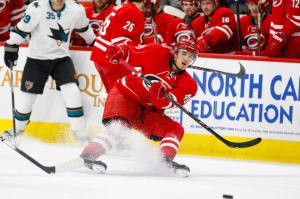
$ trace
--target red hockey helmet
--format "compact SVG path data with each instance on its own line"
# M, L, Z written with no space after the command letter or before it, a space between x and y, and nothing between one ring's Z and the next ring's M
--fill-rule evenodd
M160 0L145 0L144 3L145 1L145 6L151 6L151 2L155 3L154 4L154 7L159 7L160 5Z
M264 11L265 10L271 6L273 2L273 0L246 0L247 3L253 3L257 5L258 5L259 1L261 3L261 7Z
M183 49L191 53L196 55L197 53L198 55L198 50L196 41L195 40L191 40L186 38L181 38L175 45L174 50L176 53L179 49Z

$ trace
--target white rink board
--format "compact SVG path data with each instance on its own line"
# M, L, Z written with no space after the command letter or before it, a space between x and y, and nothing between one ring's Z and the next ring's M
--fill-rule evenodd
M195 64L199 66L212 68L237 73L239 66L239 61L246 68L246 74L242 79L212 73L188 69L190 73L197 81L199 86L197 94L185 107L196 117L218 132L217 134L241 137L260 137L268 139L300 141L300 107L299 103L300 97L300 86L299 69L300 63L274 62L261 60L255 61L214 58L199 58ZM104 90L101 81L93 64L89 59L90 51L80 51L72 50L72 55L79 78L88 125L101 125L101 117L103 110L102 102L104 103L107 95ZM32 113L31 121L36 121L60 123L67 123L67 117L64 104L59 92L56 91L52 81L48 81L44 91L44 95L38 97ZM4 65L3 59L0 59L0 119L10 119L12 111L11 108L11 89L9 83L9 71ZM168 110L170 116L175 120L183 124L187 133L194 134L208 134L208 132L201 127L188 116L183 113L178 109ZM22 68L25 63L27 51L27 47L21 47L19 55L18 65L15 69L14 75L16 80L14 86L16 103L18 103L18 97ZM4 54L3 46L0 46L0 54Z

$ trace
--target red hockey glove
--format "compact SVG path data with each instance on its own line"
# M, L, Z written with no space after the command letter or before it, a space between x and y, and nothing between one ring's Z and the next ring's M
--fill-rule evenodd
M270 41L267 48L268 48L268 56L271 57L279 57L281 55L280 51L283 46L287 41L288 36L281 32L274 34Z
M154 98L160 100L158 99L163 99L164 97L163 91L164 92L168 94L169 93L169 89L168 89L167 85L160 81L158 82L156 82L152 83L152 84L149 90L150 97Z
M197 46L200 54L201 53L205 53L210 51L210 48L211 38L212 40L211 35L207 34L202 36L198 39L197 44Z
M118 63L118 59L123 58L121 59L126 59L128 52L128 50L127 45L126 45L122 43L117 45L113 44L106 49L105 55L108 60L113 63Z

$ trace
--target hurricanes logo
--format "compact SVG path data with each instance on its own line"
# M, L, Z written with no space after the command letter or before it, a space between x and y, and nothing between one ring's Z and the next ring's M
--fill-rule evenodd
M66 42L68 41L69 33L70 32L66 33L65 32L62 26L58 23L59 28L58 30L56 29L50 28L51 32L52 32L52 36L48 35L51 38L55 40L56 40L57 45L59 46L63 43L61 42Z
M9 0L0 0L0 13L4 12L7 8L9 3Z

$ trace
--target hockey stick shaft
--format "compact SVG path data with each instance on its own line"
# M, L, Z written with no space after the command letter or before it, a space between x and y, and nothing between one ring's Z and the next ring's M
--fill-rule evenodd
M236 77L241 78L245 75L245 69L243 65L239 62L240 68L239 72L237 73L233 73L222 71L212 69L196 66L189 66L189 68L193 69L200 70L204 71L209 72L217 73L225 75L232 76Z
M165 13L175 16L179 18L182 18L188 25L191 31L193 38L196 39L196 36L189 17L187 14L180 10L172 6L166 5L165 4L164 8L163 8Z
M258 18L257 29L258 27L257 36L257 55L260 56L261 49L260 46L260 38L261 22L261 0L259 0L258 3Z
M64 172L71 171L77 168L84 166L84 161L83 159L79 157L77 158L61 164L57 166L49 166L51 167L45 166L40 163L23 151L13 144L11 143L1 136L0 135L0 140L9 147L21 155L35 165L45 172L49 174L61 173Z
M14 94L14 77L13 62L11 62L9 63L10 67L9 65L10 69L10 75L11 83L10 81L11 87L11 96L12 108L12 112L13 128L13 133L15 138L16 136L16 129L15 114L15 101L14 97L15 99Z
M171 102L175 105L185 113L191 118L195 121L212 134L223 143L229 147L234 148L245 148L250 147L256 145L261 142L261 138L258 138L245 142L238 143L229 141L224 138L218 134L203 122L199 119L195 117L186 109L174 100L168 95L165 93L164 92L164 97L165 97ZM122 59L119 59L119 62L122 64L145 81L147 84L151 85L152 83L138 71L132 66L126 62Z
M238 32L237 30L238 36L237 34L238 40L238 48L241 52L242 50L241 34L240 19L239 6L239 1L237 0L235 0L236 8L236 14L237 24Z
M156 23L154 18L155 12L154 7L154 3L151 1L150 7L151 11L151 16L153 23L154 38L155 43L159 43L157 34L157 30Z

